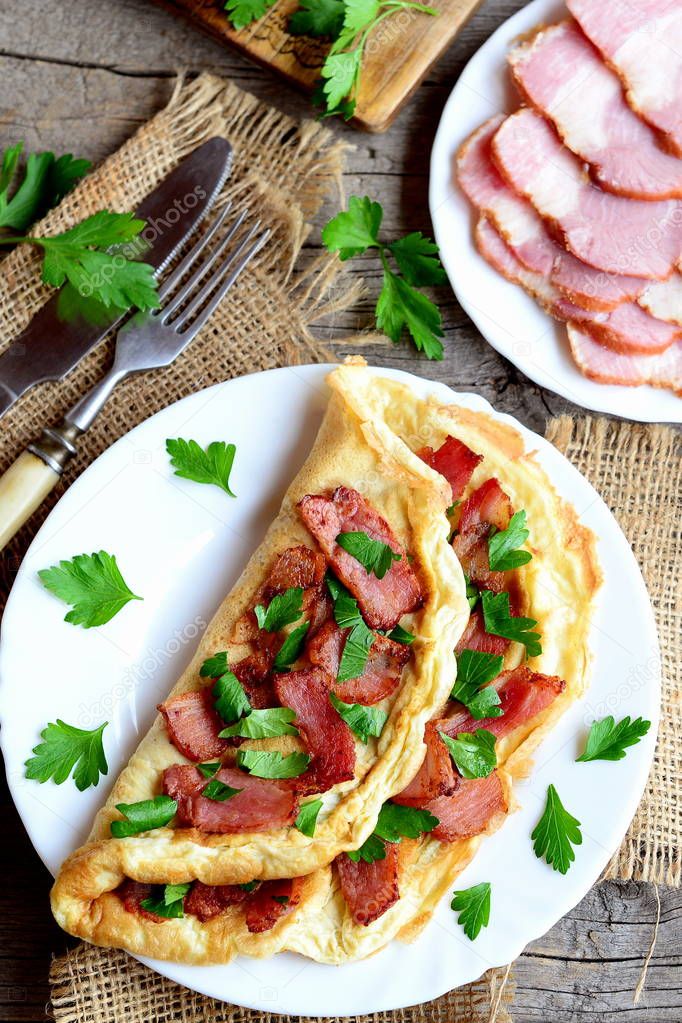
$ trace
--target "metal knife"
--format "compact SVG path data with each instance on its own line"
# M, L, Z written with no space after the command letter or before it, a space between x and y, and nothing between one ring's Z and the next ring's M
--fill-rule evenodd
M185 240L213 205L230 172L232 161L232 147L226 139L214 137L195 149L142 201L136 211L137 216L148 222L143 235L149 246L144 253L144 259L160 274L172 259ZM126 314L116 312L108 319L94 323L80 317L66 321L58 316L58 292L38 311L24 330L0 357L0 417L4 414L22 394L39 382L62 379Z

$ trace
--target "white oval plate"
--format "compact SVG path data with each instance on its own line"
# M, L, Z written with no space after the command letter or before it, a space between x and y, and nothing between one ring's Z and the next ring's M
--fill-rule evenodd
M516 110L520 104L507 69L506 58L514 39L536 27L569 16L565 6L555 0L535 0L499 27L467 64L445 106L431 153L429 200L431 217L442 261L458 301L489 343L534 381L582 407L645 422L682 422L682 400L671 392L646 386L624 387L596 383L582 375L572 359L564 326L548 316L522 288L506 280L484 260L477 250L472 236L477 214L456 183L453 160L462 142L481 124L496 113Z
M85 840L94 814L155 716L155 710L193 654L201 629L231 586L276 513L286 487L308 453L328 399L325 365L275 370L230 381L182 399L138 426L97 459L67 491L38 533L21 566L3 619L0 652L0 707L3 749L11 793L35 848L53 874L65 856ZM610 512L590 485L553 447L506 416L497 417L518 426L555 484L597 534L606 581L592 638L595 656L594 682L586 699L571 708L540 749L532 778L518 788L522 809L490 840L456 884L462 889L483 880L493 881L492 923L473 943L464 936L446 899L415 946L395 942L369 960L339 968L319 965L287 953L266 961L242 958L228 966L196 967L154 961L148 964L171 979L211 996L270 1012L300 1015L354 1015L418 1004L477 977L489 967L508 963L576 904L595 882L624 834L643 790L653 752L659 701L659 665L656 632L647 593L630 548ZM63 559L101 548L116 555L126 581L145 601L129 603L108 625L86 631L62 621L66 608L41 586L36 571ZM86 729L108 719L104 740L110 771L97 788L79 794L72 782L39 784L23 779L23 765L46 723L59 717ZM583 822L584 842L565 878L534 857L529 835L541 811L548 782L554 782L565 804ZM238 498L173 476L165 451L166 437L192 437L203 445L219 438L238 445L231 484ZM590 719L607 713L641 715L654 721L650 734L619 763L574 764ZM407 382L420 394L492 412L486 401L401 372L382 369L381 373Z

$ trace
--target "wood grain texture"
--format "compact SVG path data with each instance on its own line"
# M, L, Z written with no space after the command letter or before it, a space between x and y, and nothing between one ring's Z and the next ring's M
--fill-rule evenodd
M28 149L51 148L101 160L167 100L177 70L213 71L296 116L310 114L309 101L274 76L146 0L119 0L114 4L93 4L91 0L44 0L39 4L15 4L0 0L0 65L4 86L0 107L0 145L26 138ZM644 994L635 1008L631 999L650 940L655 916L654 891L646 885L610 883L598 886L545 936L531 945L515 966L517 986L513 1009L514 1023L677 1023L682 1019L682 893L661 889L661 927ZM385 135L364 135L343 124L329 122L338 135L354 143L343 182L346 194L367 194L383 202L387 235L414 230L431 231L427 200L429 153L442 107L465 62L503 20L523 6L523 0L488 0L464 27ZM48 994L46 978L50 954L62 951L70 941L53 922L46 902L50 879L31 846L2 783L0 793L4 837L0 845L0 901L0 1021L43 1021ZM488 346L460 308L448 287L435 291L445 324L445 360L431 364L406 344L368 344L361 349L374 364L406 369L462 390L474 390L540 433L548 415L578 411L569 402L533 384ZM379 287L380 263L370 255L349 263L347 272L365 277L368 294L353 310L319 324L319 330L330 342L369 326ZM321 212L303 255L309 261L320 252L319 228L339 206L335 199ZM344 355L349 346L338 343L335 351Z
M368 131L383 132L391 125L397 114L432 66L452 42L462 25L472 14L482 0L439 0L436 6L438 17L421 14L412 8L398 11L376 28L369 36L364 51L361 81L353 123ZM247 57L283 76L289 83L306 91L312 90L319 78L319 70L328 49L328 43L303 36L293 36L288 31L289 16L298 8L298 0L278 0L263 18L238 31L232 28L221 3L210 0L155 0L170 12L185 17L222 42L229 43Z

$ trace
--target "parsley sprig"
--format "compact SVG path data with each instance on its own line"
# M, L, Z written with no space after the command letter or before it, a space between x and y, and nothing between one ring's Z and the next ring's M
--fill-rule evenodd
M512 516L508 526L505 530L495 532L488 538L488 557L490 569L496 571L506 571L514 569L526 564L532 559L532 555L529 551L518 549L528 539L529 531L526 527L526 510L519 510Z
M454 892L451 904L451 908L459 913L457 922L463 927L465 935L473 941L478 935L483 927L487 927L490 919L491 897L491 882L483 882L468 889Z
M230 488L230 477L236 452L236 445L219 441L212 441L204 450L196 441L178 438L166 440L166 449L176 476L199 483L216 485L232 497L236 496Z
M399 805L389 801L382 806L374 830L367 840L356 850L347 851L347 855L354 863L360 860L369 863L385 858L386 854L384 842L398 843L403 837L417 839L421 834L430 832L439 824L439 820L427 810Z
M380 737L388 716L386 712L377 707L364 705L356 703L349 704L339 699L334 693L330 693L330 701L339 715L363 743L367 743L370 737Z
M528 657L538 656L542 653L541 638L540 633L532 631L538 622L531 618L511 615L509 594L505 591L497 593L484 589L481 593L481 602L483 611L485 632L524 644Z
M224 8L233 27L238 30L243 28L255 21L263 17L274 4L277 0L227 0L224 4Z
M62 784L73 771L73 779L79 791L98 784L100 775L107 775L108 767L103 747L103 733L108 721L91 730L83 730L58 719L55 723L49 723L41 733L42 742L32 749L34 755L25 762L25 778L43 783L52 778L56 784Z
M540 820L531 834L535 854L539 858L545 857L546 861L556 870L564 875L576 857L572 846L582 844L581 823L568 812L562 804L554 785L548 785L546 805Z
M245 716L219 733L220 737L230 738L236 736L246 738L259 739L289 735L299 735L298 729L291 724L297 716L292 709L284 707L275 707L263 709L253 709Z
M503 712L500 706L500 698L496 689L488 684L498 676L502 668L504 658L499 655L464 648L458 656L457 665L457 678L450 695L452 699L463 703L473 718L477 720L501 716Z
M583 754L577 758L577 762L588 762L596 760L618 761L624 758L626 754L626 749L638 743L648 732L651 726L651 722L640 717L632 720L627 716L616 724L614 717L610 715L600 720L592 723Z
M459 732L455 740L443 732L439 733L445 743L456 766L463 778L468 779L484 778L491 774L497 764L497 759L495 750L496 738L494 734L484 728L477 728L473 733Z
M278 751L267 751L248 749L243 749L238 752L237 757L238 766L254 776L267 779L283 779L296 777L303 773L309 765L311 759L309 755L299 752L294 752L284 756Z
M288 625L296 622L302 614L303 587L292 587L280 594L275 595L266 608L261 604L257 605L254 609L259 628L269 632L276 632Z
M357 601L336 578L328 574L327 585L334 602L334 618L341 629L350 629L344 646L337 673L337 680L341 682L360 677L364 672L371 647L374 641L374 634L366 624L359 609Z
M336 543L360 563L364 567L368 574L373 574L379 579L383 579L394 562L402 560L402 555L398 554L387 544L369 537L365 531L340 532L336 538Z
M186 883L165 885L161 898L148 897L140 902L141 908L150 913L167 919L180 918L184 917L184 899L191 887L191 882Z
M318 816L323 804L322 798L320 798L304 803L301 807L295 822L295 827L303 834L309 837L314 836Z
M24 231L64 197L90 168L90 161L74 158L70 153L57 157L50 151L29 154L21 171L19 165L24 145L23 141L3 151L0 169L0 228L10 228L15 231Z
M130 213L119 213L103 210L90 216L67 230L49 237L28 235L15 237L0 237L0 244L28 243L39 247L43 253L42 281L57 288L67 283L84 304L94 300L106 309L123 312L133 307L143 311L159 307L157 284L152 266L142 261L129 258L127 253L139 254L143 245L138 239L147 223Z
M123 816L124 820L115 820L111 822L110 829L112 836L116 838L126 838L147 831L166 826L171 821L177 810L177 802L166 795L160 795L151 799L143 800L130 804L122 803L116 804L116 808Z
M122 576L114 556L103 551L89 555L82 554L38 572L38 576L47 590L66 603L73 606L63 619L72 624L89 628L108 623L130 600L143 600L130 590Z
M378 250L383 268L383 284L375 310L377 327L388 335L397 344L406 328L417 349L431 359L442 360L444 347L439 339L443 336L442 319L437 306L418 289L423 286L440 285L447 279L438 256L438 246L420 232L413 232L394 242L386 244L378 238L383 215L382 206L366 197L351 196L347 210L339 213L323 229L322 240L329 252L338 252L339 258L343 261L372 249ZM389 256L393 256L401 275L391 270ZM338 56L346 60L346 54Z

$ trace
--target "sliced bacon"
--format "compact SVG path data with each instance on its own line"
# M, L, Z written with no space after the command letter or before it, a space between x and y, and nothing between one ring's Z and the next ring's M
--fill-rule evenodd
M581 161L564 146L548 122L530 108L522 108L503 122L494 137L491 150L495 162L513 188L532 203L538 213L552 225L575 256L597 269L613 273L627 273L647 279L666 279L679 260L682 249L682 207L679 201L645 201L625 198L602 191L585 176Z
M650 315L638 303L624 303L611 313L597 313L584 310L565 300L560 300L554 307L554 314L567 321L580 325L597 341L613 351L625 354L657 354L663 352L681 336L680 328Z
M142 908L141 903L153 895L153 885L134 881L126 878L113 892L121 899L125 908L128 912L134 913L156 923L162 922L164 918Z
M277 700L273 685L272 670L277 647L281 646L281 640L272 634L264 633L257 640L257 647L255 651L231 666L231 670L243 687L252 707L259 709L277 706ZM272 639L277 640L273 645Z
M572 355L581 372L589 378L602 383L630 386L648 385L659 388L668 388L682 396L682 341L678 340L659 355L645 355L623 354L612 351L600 344L587 332L569 324L568 335Z
M502 637L485 632L484 618L482 612L479 608L475 608L470 615L466 628L456 647L456 653L460 653L466 649L498 655L503 655L510 646L510 641Z
M334 680L333 689L339 698L348 703L375 704L392 694L399 685L403 668L410 657L410 647L380 635L376 635L369 652L363 675L343 682L336 681L342 655L350 630L339 628L335 621L329 619L307 645L306 654L312 665L322 668Z
M491 477L474 491L461 507L458 529L452 543L453 548L464 571L474 584L481 588L490 590L497 593L509 587L509 573L493 570L489 566L488 539L492 525L499 530L506 529L512 517L513 509L510 499L502 489L497 478Z
M472 732L479 728L486 729L499 738L507 735L549 707L556 697L564 691L566 684L562 679L537 673L522 665L514 669L503 671L491 685L495 687L500 698L501 716L477 720L461 705L454 703L455 710L449 717L436 720L434 724L437 730L453 737L462 732Z
M221 914L229 906L243 903L248 897L249 893L238 885L208 885L196 880L184 900L184 910L186 914L197 916L201 922L205 922Z
M418 456L437 472L444 476L450 485L452 493L452 501L460 499L476 467L482 461L483 456L477 454L456 438L450 435L436 451L430 447L424 447L416 452Z
M500 779L496 770L487 777L471 780L463 779L457 791L453 795L437 797L422 806L439 819L439 824L429 835L443 842L452 842L472 837L485 831L493 817L499 813L507 812L508 806Z
M272 928L280 919L286 915L300 902L305 878L298 878L265 881L252 893L248 897L245 908L245 917L248 930L252 933L262 933Z
M665 281L652 283L639 298L639 304L656 318L682 327L682 273L675 273Z
M471 136L461 149L458 158L459 181L468 197L490 222L492 234L476 233L476 243L484 258L509 278L504 248L497 247L497 252L490 252L491 241L497 231L523 268L537 275L549 288L553 299L555 289L571 300L587 309L611 310L624 301L636 299L646 286L646 281L636 277L605 273L586 264L567 251L550 236L544 223L528 200L513 191L499 173L491 158L491 141L505 118L501 115L487 122Z
M324 584L326 565L323 555L304 545L299 545L284 550L276 558L266 580L253 601L254 606L260 603L267 605L276 596L291 588L302 588L304 592L302 603L303 615L312 622L311 628L320 624L321 617L327 610L327 600ZM253 607L236 622L231 638L234 643L244 643L261 636Z
M495 477L491 477L475 490L461 506L458 530L463 533L471 531L482 525L487 527L494 525L499 531L507 528L513 513L511 501L503 490Z
M367 926L385 913L400 897L398 880L399 864L399 844L385 842L386 857L369 864L361 860L354 862L344 853L335 859L341 890L352 918L356 924Z
M418 579L408 560L407 554L394 535L389 525L356 490L339 486L330 497L322 495L308 495L302 499L298 506L303 521L320 545L335 572L356 598L362 613L370 629L392 629L404 614L417 609L422 604L422 596ZM401 557L394 562L382 579L378 578L335 542L339 532L364 532L370 537L386 544Z
M210 688L206 687L196 691L192 691L181 694L159 705L158 709L164 718L170 739L181 754L190 760L198 762L222 756L230 745L226 740L219 737L219 732L226 726L215 709Z
M292 786L286 782L260 779L232 767L222 767L214 778L242 791L224 801L211 800L201 794L209 781L193 766L174 765L163 772L163 792L178 802L177 814L180 825L197 827L202 832L226 834L263 831L292 824L297 816L298 803Z
M613 0L597 3L592 0L568 0L568 7L585 33L598 48L608 64L614 68L623 82L628 101L633 110L657 130L664 145L677 156L682 156L682 110L679 102L682 91L682 9L676 0Z
M662 150L652 129L636 115L626 101L617 75L604 63L599 54L574 21L569 20L539 30L512 50L509 59L513 76L522 94L538 111L552 120L566 146L590 165L590 173L602 188L625 196L644 199L662 199L682 197L682 160Z
M308 770L293 781L299 792L324 792L336 784L353 779L355 763L355 742L351 731L330 703L329 694L334 681L332 677L319 666L276 676L275 687L281 706L290 708L296 712L295 725L298 729L312 759Z
M434 722L430 721L426 726L424 736L426 747L426 754L420 769L405 789L393 798L394 802L409 806L421 807L426 803L439 797L452 795L458 788L461 782L459 774L455 771L450 753L439 735Z

